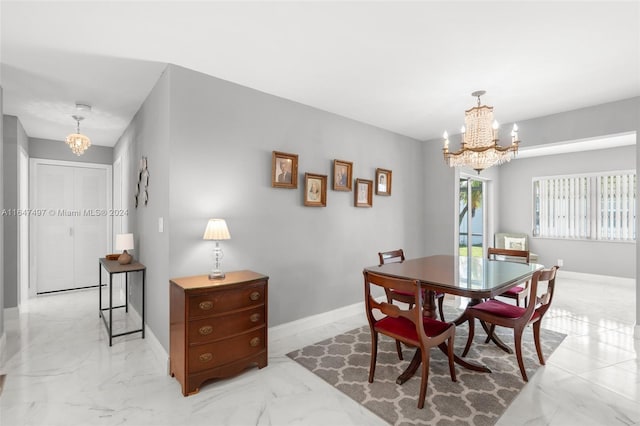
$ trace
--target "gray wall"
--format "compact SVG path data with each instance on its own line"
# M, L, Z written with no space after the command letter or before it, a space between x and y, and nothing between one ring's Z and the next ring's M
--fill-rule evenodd
M500 167L500 231L509 232L524 232L531 235L532 225L532 178L556 175L636 169L636 146L623 147L515 160L508 164ZM636 276L636 243L627 242L584 241L560 239L530 238L530 249L539 255L539 262L546 265L556 264L558 258L564 260L563 270L586 273L632 278Z
M82 162L89 163L107 164L111 165L113 162L113 148L104 146L92 145L83 155L78 156L73 153L66 143L62 141L34 138L29 138L29 154L30 158L37 158L66 161Z
M3 167L4 209L18 209L19 177L19 149L21 148L28 153L28 138L18 118L14 116L3 116L4 150ZM19 275L18 238L18 224L19 216L10 214L5 216L4 223L4 261L4 308L16 307L18 303L18 279Z
M149 270L148 324L164 346L168 348L168 282L171 277L207 274L212 265L212 243L201 240L207 221L211 217L226 218L232 239L223 243L223 270L251 269L269 275L270 305L269 326L276 325L362 301L362 267L377 263L377 251L402 247L413 257L426 254L424 236L424 169L420 163L422 144L418 141L316 109L175 66L169 67L116 148L115 159L132 143L135 156L129 160L135 171L140 155L148 156L151 180L149 205L135 210L130 222L135 223L140 248L139 257ZM377 167L393 170L392 196L374 196L372 208L354 208L353 192L327 191L327 208L304 207L302 198L305 172L329 175L328 186L332 187L332 166L334 158L354 162L354 178L373 179ZM271 188L271 154L273 150L299 154L299 186L297 190ZM158 233L157 222L162 215L165 221L165 234Z
M4 290L5 286L4 279L4 216L0 214L0 308L4 307ZM0 164L3 164L4 140L4 120L0 120ZM4 208L4 189L3 191L4 184L3 173L0 173L0 208ZM0 309L0 342L5 335L4 318L4 309ZM3 116L3 89L0 85L0 116ZM0 347L0 357L4 355L3 352L4 347Z

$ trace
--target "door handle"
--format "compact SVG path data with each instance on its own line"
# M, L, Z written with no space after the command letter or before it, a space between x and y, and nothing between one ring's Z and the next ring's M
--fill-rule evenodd
M72 237L73 237L73 229L71 226L69 229L69 236Z

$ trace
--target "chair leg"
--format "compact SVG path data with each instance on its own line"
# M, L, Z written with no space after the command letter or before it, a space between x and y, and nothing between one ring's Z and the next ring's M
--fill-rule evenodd
M401 342L398 340L396 340L396 348L399 360L403 360L403 355L401 346Z
M424 349L426 350L421 350L422 363L421 368L421 377L420 392L418 400L418 409L422 409L424 406L428 381L429 370L430 354L429 348Z
M541 321L539 320L533 324L533 328L534 340L536 349L540 364L545 366L545 360L542 351L540 340L540 335Z
M470 348L474 335L474 330L475 318L472 317L468 319L468 337L466 345L464 350L461 356L464 357L466 356Z
M448 340L448 357L449 367L451 378L453 382L457 382L456 371L455 373L454 356L454 350L453 350L455 338L455 329L454 327L453 331Z
M444 296L438 298L438 307L441 321L444 322L446 322L444 316L443 304L444 302Z
M515 342L514 342L517 360L524 382L528 382L528 379L523 360L522 355L522 336L524 329L522 328L514 328L514 338Z
M377 351L378 333L371 329L371 356L369 376L368 379L369 383L373 383L374 376L375 372L377 356Z

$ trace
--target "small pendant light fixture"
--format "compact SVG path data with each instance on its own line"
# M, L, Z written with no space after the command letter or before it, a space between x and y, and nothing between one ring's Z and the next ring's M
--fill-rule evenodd
M86 136L80 133L80 122L85 118L83 112L87 114L91 112L91 106L86 104L76 103L76 107L77 113L71 117L77 122L77 132L67 136L65 141L69 146L74 154L78 156L82 155L91 145L90 139Z

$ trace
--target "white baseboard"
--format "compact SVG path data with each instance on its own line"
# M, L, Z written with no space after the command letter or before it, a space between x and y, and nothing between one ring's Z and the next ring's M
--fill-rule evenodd
M144 324L145 335L145 339L150 347L152 352L161 365L166 366L166 373L169 374L169 355L157 338L150 328ZM135 317L134 322L141 322L141 317L133 305L129 304L129 314L131 314Z
M0 373L1 371L2 373L6 355L6 331L5 333L4 331L0 337Z
M18 307L13 307L9 308L4 308L4 317L5 321L8 320L17 320L19 317L19 312L20 314Z
M631 285L631 286L635 287L636 283L636 278L630 278L611 276L577 272L562 270L564 269L559 269L557 273L558 278L563 278L580 280L596 282L600 281L605 281L609 284Z
M282 339L312 328L322 326L338 320L360 314L364 313L364 302L357 302L357 303L326 312L303 318L269 328L269 339Z

